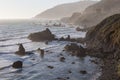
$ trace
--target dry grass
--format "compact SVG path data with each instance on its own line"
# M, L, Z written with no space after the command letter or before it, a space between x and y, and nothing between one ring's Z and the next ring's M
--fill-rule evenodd
M85 39L89 40L87 41L91 43L92 42L91 46L95 45L93 46L96 47L104 45L104 46L109 48L113 48L117 47L120 48L120 14L116 14L114 15L109 17L102 21L101 23L94 27L90 30L89 30L87 34L87 38Z

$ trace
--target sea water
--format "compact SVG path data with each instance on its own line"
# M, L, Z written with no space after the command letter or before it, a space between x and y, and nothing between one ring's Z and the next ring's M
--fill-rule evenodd
M71 56L68 52L64 52L63 50L65 45L70 43L71 42L63 41L54 41L50 42L47 44L44 43L46 42L33 42L31 41L27 38L30 33L39 32L48 28L42 25L40 21L28 20L1 20L0 23L0 80L61 80L58 78L63 78L65 79L69 77L69 79L67 80L96 80L96 79L100 74L99 75L98 65L95 64L90 62L91 59L95 59L88 56L84 58L80 58ZM52 27L48 27L51 30L53 34L55 34L57 38L64 37L65 37L68 35L69 35L74 38L86 37L85 36L86 32L77 32L74 27L66 26L68 27L60 27L50 26ZM39 48L45 49L46 53L45 52L45 56L42 60L38 52L34 52L34 54L21 57L17 55L14 54L14 52L18 50L18 43L22 43L26 50L27 51L31 51L36 50ZM21 70L13 69L11 66L13 62L17 61L18 60L23 61L23 69ZM65 62L60 62L59 57L60 59L60 54L64 54L62 55L66 58ZM85 75L80 73L81 70L85 70L88 72ZM52 66L55 68L51 69L50 69L46 66ZM72 62L75 62L75 64L72 64ZM69 73L70 70L73 73Z

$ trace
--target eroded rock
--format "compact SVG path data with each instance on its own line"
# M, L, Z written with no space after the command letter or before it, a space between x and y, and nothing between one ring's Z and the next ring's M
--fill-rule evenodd
M51 66L46 66L50 69L53 69L55 67Z
M62 62L65 62L65 57L60 57L60 61Z
M87 71L83 70L81 70L80 73L83 74L87 74Z
M40 32L32 33L27 37L30 39L30 40L39 42L40 41L50 41L55 39L55 35L51 33L51 32L47 27L46 30Z
M73 55L77 56L82 57L86 56L85 51L85 49L81 46L78 45L74 43L70 43L72 44L67 45L64 47L66 51L72 52L71 55L72 55L75 56Z
M19 44L19 48L18 51L15 52L15 54L23 56L26 55L25 49L22 44Z

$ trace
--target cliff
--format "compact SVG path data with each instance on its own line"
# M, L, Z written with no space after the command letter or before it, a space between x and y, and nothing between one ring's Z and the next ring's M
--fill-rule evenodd
M120 48L120 14L116 14L114 15L109 17L104 20L100 23L94 27L93 27L87 32L86 39L88 44L88 48L94 48L98 50L100 49L104 52L111 52L117 50L119 50Z
M49 9L35 16L35 18L46 19L60 19L64 17L70 17L73 13L78 12L83 12L85 9L86 8L91 5L95 4L97 1L81 1L77 2L64 4L59 5Z
M80 18L79 16L79 20L78 18L77 21L73 24L77 24L88 27L91 27L97 24L107 17L112 15L115 14L120 13L120 0L103 0L95 4L90 6L91 7L86 8L86 9L81 16Z

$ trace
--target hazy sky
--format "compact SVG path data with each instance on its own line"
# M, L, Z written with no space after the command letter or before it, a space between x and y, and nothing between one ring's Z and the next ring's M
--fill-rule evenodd
M54 6L59 4L72 2L81 1L79 0L0 0L0 19L5 19L20 18L30 18L43 11Z

